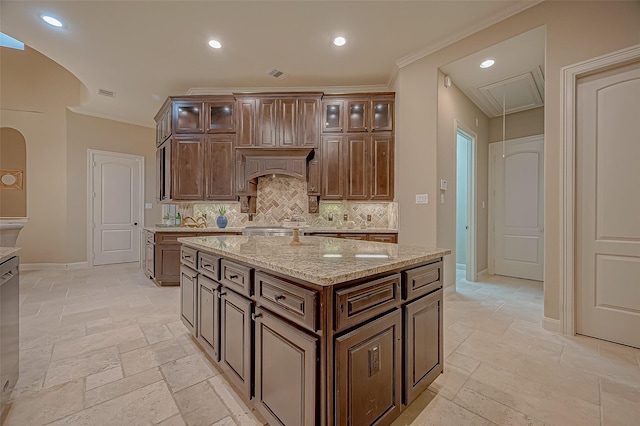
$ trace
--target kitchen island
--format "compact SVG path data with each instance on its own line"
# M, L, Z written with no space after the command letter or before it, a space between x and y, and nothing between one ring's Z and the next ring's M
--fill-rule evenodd
M443 370L442 315L442 257L451 251L384 243L309 236L300 237L301 246L290 246L291 237L218 236L181 238L181 318L197 342L223 372L241 396L272 425L390 424Z

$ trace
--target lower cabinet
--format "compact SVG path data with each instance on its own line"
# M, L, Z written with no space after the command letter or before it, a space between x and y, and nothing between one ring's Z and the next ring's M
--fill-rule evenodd
M228 371L227 376L243 394L248 400L252 394L252 317L252 301L224 287L220 293L221 297L220 311L221 315L221 330L220 363L224 369Z
M317 406L318 338L294 327L279 319L264 309L257 308L255 326L255 397L259 409L271 425L315 425L317 420Z
M335 424L344 425L353 425L390 424L401 412L402 354L402 313L397 309L386 315L363 325L352 331L335 339L335 391L336 399Z
M428 387L438 376L443 370L443 342L442 338L443 322L443 306L442 289L427 295L404 306L405 322L405 398L404 402L407 406Z
M186 266L182 265L180 269L181 308L181 317L182 321L189 330L194 336L197 336L196 320L197 304L197 292L196 288L197 284L197 272Z
M201 274L197 277L197 287L198 291L197 298L198 302L197 323L198 335L197 339L207 354L217 362L220 360L220 298L218 297L220 290L220 284Z

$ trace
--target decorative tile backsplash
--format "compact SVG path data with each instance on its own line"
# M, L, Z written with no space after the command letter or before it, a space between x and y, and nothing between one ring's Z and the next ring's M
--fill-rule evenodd
M299 179L283 175L263 176L258 179L256 212L253 216L253 221L249 221L249 215L245 213L240 213L240 202L213 203L178 204L177 209L183 217L190 216L195 218L206 214L208 226L215 227L215 219L218 215L218 206L223 203L227 208L228 227L272 225L280 226L283 220L291 218L292 213L297 213L306 219L308 224L315 227L331 227L346 214L349 220L355 221L357 227L365 223L369 214L371 221L367 223L367 227L397 229L398 207L396 202L361 202L339 201L333 202L321 201L319 205L319 214L308 214L307 182Z

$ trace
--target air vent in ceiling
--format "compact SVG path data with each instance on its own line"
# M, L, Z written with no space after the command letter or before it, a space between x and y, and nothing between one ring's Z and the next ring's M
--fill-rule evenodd
M98 94L104 96L108 97L115 98L116 94L116 92L115 91L111 91L104 89L100 89L99 87L98 92Z
M287 75L281 71L274 68L273 70L268 71L268 75L269 75L277 79L281 80L287 77Z

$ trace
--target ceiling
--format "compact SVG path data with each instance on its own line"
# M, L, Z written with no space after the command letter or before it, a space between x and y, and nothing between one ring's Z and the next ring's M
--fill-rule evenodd
M442 67L441 69L489 118L503 115L503 101L505 113L508 114L544 106L545 27L539 27L480 51ZM488 68L482 69L479 65L486 59L495 59L495 64Z
M65 67L86 85L90 96L74 111L153 127L153 117L167 96L189 93L215 93L240 91L317 89L326 91L385 90L393 79L398 68L535 4L541 0L465 1L212 1L3 1L0 5L0 27L4 33L16 38ZM39 18L46 14L59 18L65 25L61 28L50 27ZM339 49L331 41L339 34L347 38L347 44ZM285 73L287 78L277 79L267 74L274 68ZM212 37L223 44L222 49L211 49L207 43ZM100 89L115 92L115 98L99 95Z

